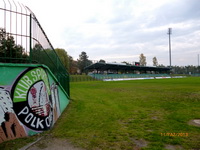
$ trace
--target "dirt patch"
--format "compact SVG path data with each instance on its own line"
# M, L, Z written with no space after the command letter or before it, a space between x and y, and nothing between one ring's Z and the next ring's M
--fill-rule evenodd
M193 100L194 101L199 101L200 99L200 92L195 92L197 93L192 93L188 95L188 98Z
M84 150L81 148L75 147L75 146L71 144L68 140L64 139L56 138L48 137L44 137L42 138L36 142L32 144L29 144L29 146L24 146L26 147L19 149L22 150Z
M177 145L167 145L166 144L165 149L170 150L182 150L183 148L181 146Z
M157 116L154 116L150 118L153 120L159 120Z
M192 120L191 120L187 123L194 126L200 127L200 119L194 119Z
M135 143L136 147L134 148L138 149L142 148L147 147L148 143L148 142L143 139L133 139L131 140Z

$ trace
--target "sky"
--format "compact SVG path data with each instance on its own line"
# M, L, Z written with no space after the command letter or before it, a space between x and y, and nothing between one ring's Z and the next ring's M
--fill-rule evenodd
M125 61L130 63L139 61L140 54L142 53L146 56L147 66L153 66L153 57L157 57L158 64L169 65L169 41L168 28L172 28L171 41L171 49L172 65L186 66L189 65L198 65L198 56L200 53L200 0L19 0L19 2L29 7L33 11L49 39L54 48L62 48L66 50L68 54L74 58L74 60L78 59L82 51L86 52L90 60L98 61L102 59L108 62L121 62Z

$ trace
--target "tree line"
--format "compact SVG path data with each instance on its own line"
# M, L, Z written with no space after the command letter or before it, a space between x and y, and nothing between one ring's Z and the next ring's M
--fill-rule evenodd
M61 59L61 60L65 65L67 70L69 70L69 73L72 74L80 74L85 73L84 67L91 65L93 63L90 59L89 61L89 57L86 52L83 51L79 56L80 57L76 60L73 60L73 58L67 54L67 52L63 49L55 49L58 55ZM189 65L187 66L172 66L172 73L177 74L200 74L200 66L197 66ZM140 66L146 66L146 57L142 52L139 57L139 62ZM158 67L168 67L170 66L165 66L161 64L159 64L157 58L155 57L152 58L153 66ZM97 62L106 63L106 61L102 59L101 59ZM132 65L131 64L125 61L121 62L128 65ZM67 57L68 59L68 60L66 59ZM63 62L66 61L65 63ZM62 54L61 52L62 50Z
M0 62L5 62L3 63L10 62L11 58L13 63L14 61L15 63L20 62L24 62L28 57L28 56L23 47L20 45L15 44L15 42L14 37L10 35L7 33L6 33L5 29L1 28L0 29Z

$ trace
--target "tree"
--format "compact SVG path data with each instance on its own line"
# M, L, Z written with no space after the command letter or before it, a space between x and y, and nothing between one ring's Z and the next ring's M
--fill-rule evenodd
M70 55L69 57L69 73L72 74L76 74L78 69L77 65L77 61L73 60L73 59Z
M0 59L1 57L0 61L3 62L22 62L22 59L26 59L28 56L24 51L23 47L20 45L16 45L15 42L14 37L10 35L7 33L6 33L5 29L1 28L0 28Z
M175 74L199 74L200 72L200 67L198 66L189 65L187 66L172 66L172 69Z
M66 51L65 50L65 49L60 48L56 48L55 50L61 61L66 69L67 70L69 70L69 57Z
M131 65L131 63L125 61L121 62L121 63L127 64L125 65Z
M32 59L34 63L36 63L40 62L41 64L41 60L43 62L45 61L44 57L45 58L44 56L46 55L43 50L43 49L42 45L41 45L37 43L36 43L32 49Z
M106 63L106 61L102 59L100 59L99 62L102 63Z
M156 57L153 57L153 66L158 66L158 62Z
M84 52L81 52L80 56L79 54L79 59L77 61L78 68L79 68L81 73L85 72L84 71L84 68L87 66L91 65L92 63L93 62L88 59L89 58L86 53L87 52L82 51Z
M139 61L141 66L146 66L146 58L143 53L141 53L139 58L140 60Z

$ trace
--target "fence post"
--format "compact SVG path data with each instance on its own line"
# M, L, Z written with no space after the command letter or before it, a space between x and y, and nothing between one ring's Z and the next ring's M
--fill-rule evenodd
M30 14L30 34L29 41L30 43L29 42L30 46L30 63L32 63L32 14Z

